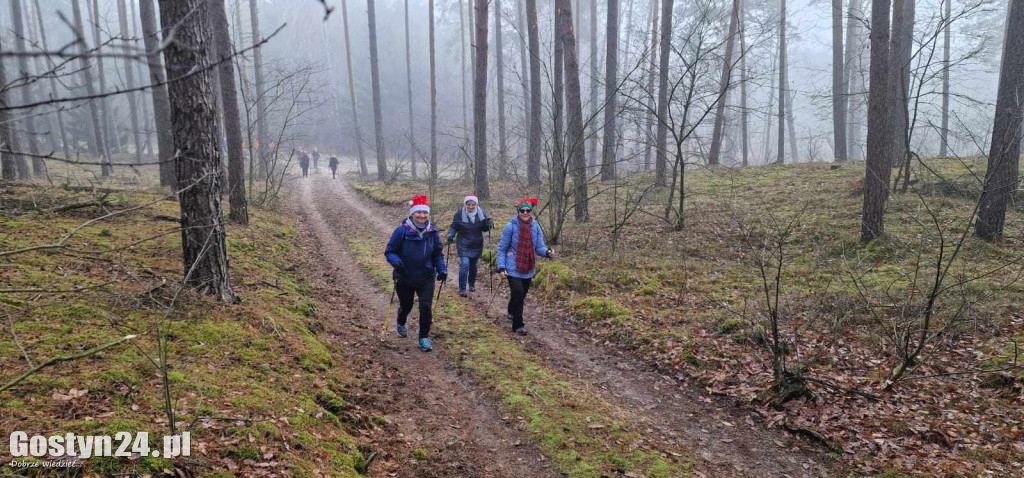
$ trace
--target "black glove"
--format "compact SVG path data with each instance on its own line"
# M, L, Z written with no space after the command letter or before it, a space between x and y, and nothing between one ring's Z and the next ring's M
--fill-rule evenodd
M450 245L453 241L454 240L454 236L447 236L446 245Z
M502 274L506 272L506 270L504 267L500 267L495 271L499 274Z
M400 263L393 265L394 270L400 275L404 274L405 270L405 266L404 263Z
M489 230L493 229L493 220L490 218L486 218L484 222L484 230Z
M444 273L438 273L437 276L437 280L440 281L444 281L447 279L448 275L445 271Z

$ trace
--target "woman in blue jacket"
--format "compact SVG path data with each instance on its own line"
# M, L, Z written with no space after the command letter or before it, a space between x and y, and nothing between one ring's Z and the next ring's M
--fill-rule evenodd
M484 244L483 237L483 232L492 230L493 222L479 206L477 196L469 195L464 197L464 205L460 210L456 211L447 233L447 240L449 244L455 239L458 256L460 260L459 279L459 296L467 297L467 284L469 292L475 292L475 287L479 258L481 257Z
M432 321L432 306L435 276L438 281L447 280L447 270L444 258L442 241L438 230L429 221L429 208L427 196L414 196L410 211L410 215L392 234L385 251L385 257L393 269L394 287L400 303L397 319L397 334L402 337L407 337L406 323L407 318L412 309L414 295L419 297L419 345L424 352L432 349L429 334Z
M497 271L508 279L510 290L510 298L507 310L514 331L521 335L527 335L523 315L523 306L531 283L536 271L536 256L554 259L554 251L546 246L540 224L531 216L538 203L536 197L519 201L518 214L503 229L497 252Z

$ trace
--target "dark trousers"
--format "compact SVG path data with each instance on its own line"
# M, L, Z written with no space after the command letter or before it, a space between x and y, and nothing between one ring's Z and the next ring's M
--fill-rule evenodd
M331 168L332 174L332 179L336 178L336 166L332 166Z
M396 294L399 298L399 307L397 321L399 325L405 326L407 321L408 316L412 310L414 295L418 296L419 300L419 338L428 338L432 321L432 307L434 288L434 283L432 280L422 284L409 284L400 280L395 283L396 290Z
M301 166L303 177L307 177L308 175L308 165L304 166Z
M512 326L513 330L524 327L523 311L525 299L533 279L521 279L510 276L507 276L510 290L510 298L507 310L512 317Z

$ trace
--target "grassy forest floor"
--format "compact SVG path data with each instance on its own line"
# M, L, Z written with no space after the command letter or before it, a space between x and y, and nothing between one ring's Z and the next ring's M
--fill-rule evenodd
M1019 197L1008 213L1006 239L990 244L964 234L986 167L981 160L927 159L905 193L895 193L886 210L886 237L865 246L859 243L863 166L855 163L835 168L820 164L687 171L686 228L674 231L675 218L664 219L668 188L648 189L649 178L591 185L590 221L574 224L571 213L556 246L558 261L542 261L532 300L544 300L548 314L564 319L607 345L639 357L664 374L700 383L709 395L725 396L763 416L769 426L782 428L818 443L825 454L857 473L1014 476L1024 472L1024 391L1018 353L1023 336L1024 210ZM765 281L773 288L780 243L782 262L778 308L788 368L806 377L813 395L775 407L756 402L772 381ZM921 332L921 314L935 283L937 261L946 271L922 353L890 392L880 389L899 361L899 351L915 344ZM404 214L409 196L429 192L426 183L409 182L392 184L358 183L355 189L397 218ZM518 182L491 182L492 198L480 204L503 226L512 216L515 200L529 191ZM435 222L446 227L470 185L439 184L430 200ZM547 232L552 230L547 197L542 197L539 217ZM615 226L631 208L635 209L615 235ZM758 264L769 266L763 282Z
M308 262L294 219L282 212L251 210L252 227L229 226L227 243L231 260L232 288L243 299L239 305L220 304L179 288L182 271L177 202L164 200L155 189L104 194L39 185L4 185L0 190L0 252L50 244L87 221L111 212L125 212L77 231L64 245L0 257L0 310L5 338L0 341L0 382L5 383L48 358L72 355L127 335L139 336L94 355L45 368L0 395L0 430L6 438L14 429L34 434L111 434L121 431L150 431L150 446L159 447L159 436L169 434L172 419L177 431L192 432L192 457L170 460L145 456L85 459L83 473L102 475L156 475L178 471L206 476L321 475L355 476L366 468L375 436L388 436L386 421L373 411L350 402L367 381L322 323L322 305L305 274ZM169 383L174 411L173 419L165 412L164 379ZM166 340L167 374L161 374L159 341ZM61 209L65 206L93 201L101 196L103 204ZM127 212L131 208L151 203L149 207ZM4 463L11 461L4 446Z

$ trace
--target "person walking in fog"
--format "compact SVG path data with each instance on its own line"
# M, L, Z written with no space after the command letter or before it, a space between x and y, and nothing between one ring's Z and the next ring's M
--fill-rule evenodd
M299 164L302 171L303 178L308 176L308 172L310 161L309 155L302 150L299 159Z
M336 173L339 162L337 156L332 154L329 158L329 167L332 173L332 179L336 179Z
M523 311L525 299L536 271L536 256L554 259L554 251L546 246L540 225L532 216L538 202L537 198L520 199L517 217L513 218L503 229L496 254L497 272L508 280L510 291L510 297L507 309L508 318L512 321L512 328L518 335L526 335Z
M318 148L315 147L312 156L314 169L318 171L318 164L321 157L320 152L319 154Z
M393 268L393 278L395 291L399 299L399 307L397 319L397 332L400 337L407 337L406 321L413 305L414 295L419 298L419 346L424 352L432 350L429 334L432 322L432 311L434 287L434 280L443 281L447 280L447 272L440 233L429 220L430 212L427 195L417 195L411 202L410 214L392 234L386 246L385 255L388 262Z
M475 287L479 258L481 257L484 243L483 238L483 232L492 230L493 222L479 206L477 196L467 195L464 199L464 206L455 213L447 234L447 244L451 244L455 240L460 263L459 278L459 296L467 297L467 284L469 292L475 292Z

